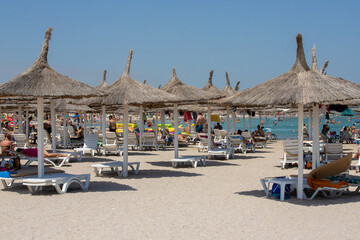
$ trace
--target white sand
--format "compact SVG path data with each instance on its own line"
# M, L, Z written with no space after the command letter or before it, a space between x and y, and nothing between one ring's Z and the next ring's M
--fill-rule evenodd
M236 154L236 159L224 161L218 160L208 160L206 167L190 168L172 168L169 160L173 155L173 150L163 151L130 152L129 161L141 161L139 175L133 175L130 171L127 179L117 177L117 175L95 176L90 164L113 160L120 160L117 156L86 158L81 163L73 162L61 168L70 173L92 173L89 192L82 192L75 184L67 194L59 195L50 187L43 194L30 195L27 188L18 183L10 190L3 190L0 195L1 211L1 238L26 239L337 239L357 239L360 233L358 225L359 215L358 210L360 195L345 195L340 198L327 199L320 196L313 201L299 200L294 196L283 202L273 198L266 198L259 180L263 177L297 174L297 168L280 170L280 160L282 152L282 142L271 142L266 149L257 149L256 153ZM198 154L195 148L191 147L186 149L181 148L180 154ZM346 151L355 151L356 145L344 145ZM352 169L351 174L360 175Z

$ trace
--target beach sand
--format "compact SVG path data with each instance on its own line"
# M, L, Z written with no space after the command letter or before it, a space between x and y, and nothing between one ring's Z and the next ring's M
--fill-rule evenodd
M141 161L139 174L135 175L129 170L129 178L120 178L116 175L95 176L91 164L121 159L117 156L95 157L84 157L82 162L72 162L61 168L70 173L91 173L91 180L89 192L82 192L75 184L65 195L58 195L53 188L48 188L42 194L30 195L27 188L18 183L9 190L2 190L0 194L1 214L1 238L24 239L337 239L356 239L360 233L357 222L360 216L357 210L360 194L350 195L328 199L318 195L315 200L298 200L295 195L283 202L273 198L266 198L260 182L260 178L297 174L297 167L280 170L280 162L282 154L282 141L273 141L264 149L257 149L255 153L236 154L236 159L228 160L208 160L205 167L201 166L197 168L186 167L172 168L169 160L173 157L173 150L161 151L129 151L129 161ZM192 146L180 149L180 155L191 155L198 154L197 149ZM345 151L355 151L356 145L348 144L344 146ZM351 170L351 174L358 175L355 170Z

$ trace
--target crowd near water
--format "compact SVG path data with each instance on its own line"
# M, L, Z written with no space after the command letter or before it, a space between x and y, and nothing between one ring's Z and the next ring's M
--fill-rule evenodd
M269 131L276 135L278 139L293 139L297 138L298 134L298 120L297 116L291 115L287 115L280 117L261 117L262 125L259 117L253 117L251 120L251 130L254 131L259 124ZM360 128L359 121L360 121L358 117L340 116L330 116L330 120L326 119L325 116L320 116L319 128L320 132L325 123L330 127L329 131L333 132L335 131L337 135L341 132L339 131L346 126L351 126L355 123L356 128ZM243 129L243 118L239 117L236 124L236 129ZM304 117L304 123L308 130L310 126L308 116ZM245 117L245 128L249 130L249 119ZM224 120L223 127L226 128L226 120Z

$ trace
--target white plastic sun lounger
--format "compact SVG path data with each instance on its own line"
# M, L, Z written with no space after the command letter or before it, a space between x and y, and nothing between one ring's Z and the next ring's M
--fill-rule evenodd
M284 201L285 197L285 186L289 184L290 185L294 188L297 188L297 177L287 177L285 178L266 178L260 179L260 181L262 185L266 195L268 197L271 191L270 186L270 184L279 184L280 186L280 201ZM341 194L349 191L349 187L336 188L330 187L318 187L311 196L308 197L306 194L305 189L310 189L312 188L308 185L306 177L304 180L303 184L304 190L304 199L311 200L313 200L318 193L320 192L326 197L331 197L343 195Z
M10 188L12 187L14 182L17 180L22 180L24 177L29 176L36 176L38 171L38 169L34 167L30 167L26 168L23 168L18 170L14 173L10 173L10 177L0 177L0 179L5 189ZM48 174L55 173L61 173L65 172L63 170L45 167L44 170L44 172Z
M25 177L23 180L23 185L26 185L32 194L37 192L43 188L41 187L48 186L54 186L56 190L59 194L63 194L67 192L68 187L73 183L78 183L83 191L87 191L89 186L90 180L90 174L75 175L71 174L63 173L57 173L53 174L47 174L43 177Z
M55 167L61 167L64 165L62 164L68 163L71 157L75 157L79 162L82 160L82 152L62 152L68 156L64 157L48 158L44 158L44 161L54 166ZM22 153L9 150L6 151L10 152L13 153L13 154L18 156L22 159L27 159L27 161L24 166L27 167L33 162L38 160L38 157L34 157L26 155Z
M176 168L180 162L181 163L184 165L187 163L191 163L192 167L196 168L197 166L198 161L201 161L204 167L206 163L206 156L182 156L182 157L171 159L172 167Z
M227 161L228 159L229 161L230 157L234 158L234 148L230 147L226 148L218 148L220 147L209 150L208 153L209 158L210 160L211 156L224 156Z
M94 166L94 170L97 176L100 176L104 168L110 168L112 172L116 172L120 177L123 167L123 162L121 161L118 161L114 162L103 163L92 165L93 168ZM133 170L135 174L138 174L140 165L140 162L128 162L128 166ZM120 172L119 167L121 167L121 171ZM136 168L133 167L136 166Z

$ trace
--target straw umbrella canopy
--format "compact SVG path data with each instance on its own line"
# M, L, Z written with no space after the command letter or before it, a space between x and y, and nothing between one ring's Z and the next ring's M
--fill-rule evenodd
M322 103L323 104L354 99L358 98L358 94L360 90L360 85L340 78L322 74L309 68L306 62L302 42L302 37L299 33L296 38L297 40L297 53L295 63L289 71L279 76L254 87L243 91L233 96L221 100L220 102L226 104L230 104L234 106L252 107L275 106L298 105L298 104L309 105Z
M127 169L128 151L127 140L128 128L126 127L128 124L128 106L131 105L136 106L140 106L140 116L142 115L142 111L143 107L161 107L165 106L170 103L178 103L184 101L185 99L165 92L149 85L139 82L135 80L130 77L130 69L133 52L134 51L130 50L125 70L121 77L108 87L106 91L108 95L103 99L102 104L105 109L105 106L114 106L119 105L124 107L124 124L123 122L124 130L124 158L123 176L126 177L127 175ZM140 123L144 123L141 120ZM142 134L142 131L139 132Z
M51 37L52 28L49 28L45 33L45 37L40 54L34 63L25 71L9 81L3 84L0 88L0 97L31 97L37 99L38 114L39 128L38 127L39 143L38 150L39 158L38 165L39 177L43 176L44 172L43 133L43 104L44 98L48 98L52 99L59 98L77 98L97 96L101 96L103 94L94 88L84 83L79 82L67 76L60 74L50 67L47 60L49 45L49 41ZM54 116L52 116L53 124L51 125L55 125ZM51 101L51 105L53 106L53 101ZM54 115L54 111L52 111L52 115Z
M103 100L102 104L107 106L118 105L127 105L161 107L167 103L178 103L187 99L185 97L181 98L165 92L146 84L138 82L130 77L130 68L132 57L133 52L134 51L130 50L126 67L124 72L121 77L109 86L106 92L108 94Z
M358 98L358 94L360 90L360 85L340 78L328 76L318 72L317 68L310 69L306 63L302 40L302 35L298 34L296 38L297 44L296 62L289 71L279 76L254 87L243 91L233 96L224 99L219 102L229 105L247 107L294 106L298 105L298 140L299 144L298 155L299 166L298 171L298 198L303 198L303 162L303 133L302 129L303 123L303 111L304 105L310 106L313 105L313 125L314 129L313 134L313 166L319 165L319 125L318 104L326 104Z
M168 83L162 87L161 86L161 90L175 95L180 98L185 99L190 103L206 103L209 101L208 100L220 98L219 96L214 96L214 94L186 84L179 80L176 74L175 69L176 68L173 68L172 75Z
M237 93L237 91L232 88L230 82L228 73L226 70L225 74L226 72L226 85L224 89L222 90L225 95L227 96L231 96ZM238 81L235 87L237 90L240 83L240 81Z
M225 97L225 96L224 92L219 89L213 85L212 81L213 73L215 71L211 70L209 76L209 78L207 84L201 89L212 93L215 95L218 95L220 97Z
M103 74L103 78L101 83L96 87L96 89L101 90L106 90L109 85L107 84L106 79L107 70L104 70Z
M192 103L209 104L210 100L218 99L222 97L221 95L215 94L212 92L206 91L186 84L179 80L177 76L174 67L173 69L172 75L169 82L164 86L161 89L167 92L175 95L181 97L185 97L188 101L188 103ZM178 158L178 106L174 106L175 130L174 134L175 142L174 141L175 147L175 158ZM208 105L208 116L212 115L211 114L210 105ZM210 135L210 127L208 128L208 135ZM209 147L211 140L209 137ZM210 118L208 122L210 126Z
M75 104L71 103L68 99L59 99L55 100L55 110L59 112L74 112L78 111L87 112L93 112L94 110L87 105L81 104Z

